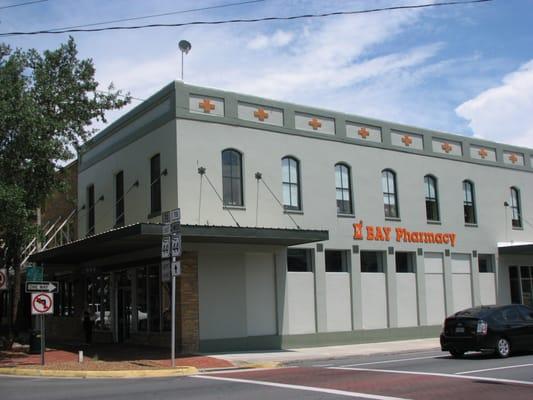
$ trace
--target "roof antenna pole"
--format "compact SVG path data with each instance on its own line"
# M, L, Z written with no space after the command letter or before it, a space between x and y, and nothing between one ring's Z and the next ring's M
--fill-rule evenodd
M188 53L191 49L191 43L186 40L181 40L178 45L181 52L181 80L183 83L184 79L184 54L188 54Z

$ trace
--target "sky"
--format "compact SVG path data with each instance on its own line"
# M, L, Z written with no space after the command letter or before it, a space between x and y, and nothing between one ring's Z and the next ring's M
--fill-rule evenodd
M185 58L184 81L190 84L210 87L338 111L451 133L533 148L533 0L494 0L487 3L307 19L239 24L182 27L72 34L78 45L80 57L94 59L97 79L104 89L112 82L116 88L129 92L136 98L145 99L173 80L181 78L181 56L177 43L183 38L192 43L192 50ZM213 7L219 7L127 22L118 22L100 26L117 26L295 15L433 3L440 0L354 0L350 1L278 0L260 0L238 5L247 0L48 0L17 7L1 8L31 0L0 0L0 33L60 28L127 18ZM54 49L68 39L68 34L29 36L0 36L0 41L19 48ZM131 105L121 111L109 113L108 120L112 121L142 101L133 100Z

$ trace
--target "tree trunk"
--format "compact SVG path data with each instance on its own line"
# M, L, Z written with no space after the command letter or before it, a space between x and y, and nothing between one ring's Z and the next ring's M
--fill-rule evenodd
M20 294L21 280L21 264L20 266L21 258L19 252L15 251L13 255L13 266L15 270L15 275L11 293L11 297L12 313L10 321L9 332L9 348L13 344L17 331L16 325L17 325L20 300L21 292ZM18 249L19 245L12 248Z

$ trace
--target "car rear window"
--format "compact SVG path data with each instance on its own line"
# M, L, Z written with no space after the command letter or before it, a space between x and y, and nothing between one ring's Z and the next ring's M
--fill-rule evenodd
M472 308L457 312L455 315L457 317L481 318L485 316L487 314L492 312L493 310L492 308L484 307L474 307L476 308Z
M525 306L523 306L519 308L522 316L526 321L533 321L533 309L530 308Z

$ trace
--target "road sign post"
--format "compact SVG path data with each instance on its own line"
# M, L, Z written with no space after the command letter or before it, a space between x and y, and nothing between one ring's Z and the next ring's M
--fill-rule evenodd
M45 315L49 314L53 314L53 296L52 292L45 292L43 291L39 292L31 292L31 309L32 315L40 315L40 324L41 338L40 337L41 350L40 348L41 354L40 355L41 365L45 365ZM50 281L45 283L51 283ZM54 288L49 290L55 290Z
M162 274L166 279L169 274L172 288L171 293L171 364L175 368L175 352L176 330L176 276L179 276L181 272L181 263L178 259L182 253L181 228L180 220L181 216L180 208L165 212L162 215L163 228L162 249L161 253L162 261Z

